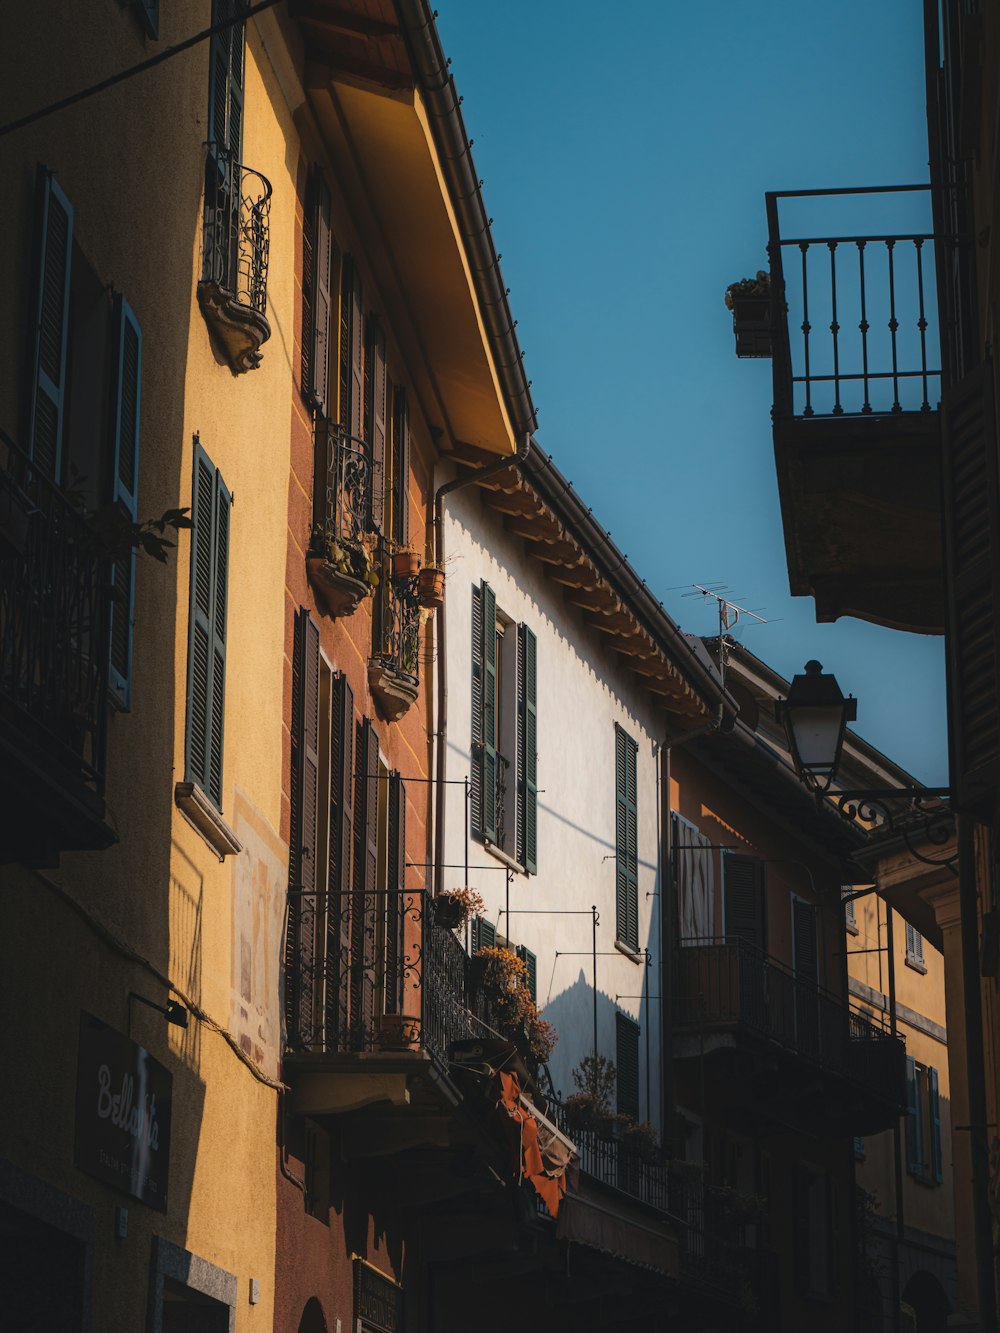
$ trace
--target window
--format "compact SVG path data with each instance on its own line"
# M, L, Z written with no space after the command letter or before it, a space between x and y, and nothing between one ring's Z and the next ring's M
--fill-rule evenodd
M286 1019L290 1045L298 1049L367 1050L380 1039L383 1016L404 1013L406 834L405 786L398 773L390 772L380 756L378 736L370 719L355 720L353 692L344 674L333 673L320 652L318 625L303 607L297 618L293 674L292 761L291 766L290 905L286 961Z
M225 700L227 588L231 496L221 476L196 438L192 503L191 568L185 781L196 783L221 811L223 788L223 745Z
M513 858L530 874L537 871L537 639L525 624L517 625L498 608L492 587L485 583L473 588L472 701L472 822L476 835Z
M69 486L90 512L112 503L133 523L137 518L142 337L137 317L124 297L103 284L73 238L73 208L50 172L39 166L37 188L40 231L37 247L35 336L30 380L27 450L38 469L57 484ZM121 710L130 708L133 647L134 595L136 554L133 549L118 559L113 567L108 649L108 681L112 700Z
M795 1176L795 1268L798 1287L803 1296L830 1297L835 1295L834 1270L835 1200L829 1175L819 1169L806 1165L798 1165Z
M635 953L639 947L638 914L637 790L637 743L616 723L615 730L616 754L616 932L617 940Z
M938 1070L919 1064L912 1057L907 1057L907 1104L905 1125L907 1168L911 1175L928 1185L940 1184L942 1180L942 1152Z
M905 963L917 970L926 971L924 960L922 935L907 922L905 926Z
M701 833L695 825L674 812L671 817L672 859L677 907L678 943L682 946L693 946L711 941L715 936L715 852L711 846L711 838Z
M617 1112L639 1120L639 1025L622 1013L616 1013Z
M728 943L743 941L757 949L764 950L766 945L765 894L765 867L759 859L730 853L723 855L723 882L724 934Z

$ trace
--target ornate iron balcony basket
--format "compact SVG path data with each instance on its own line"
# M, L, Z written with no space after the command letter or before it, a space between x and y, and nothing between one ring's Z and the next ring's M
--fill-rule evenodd
M209 143L207 152L203 241L203 274L197 290L202 311L234 374L257 367L261 359L260 348L271 334L266 315L266 290L269 253L269 214L272 189L269 181L258 172L236 161L225 148Z

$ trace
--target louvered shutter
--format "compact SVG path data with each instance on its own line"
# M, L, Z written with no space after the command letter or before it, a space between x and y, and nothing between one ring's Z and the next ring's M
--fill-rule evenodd
M386 954L384 1008L387 1013L402 1012L404 938L406 859L406 808L405 785L398 772L394 772L389 779L388 838L388 878L385 925L385 944Z
M763 913L763 865L754 858L730 854L723 857L725 930L727 940L743 940L758 948L764 948Z
M354 694L346 675L339 673L334 677L332 695L331 742L332 763L331 784L329 885L330 895L327 948L328 960L328 987L326 997L327 1043L340 1047L346 1042L350 1027L350 964L352 943L351 906L354 799L354 748L355 739Z
M637 1024L621 1013L616 1013L617 1109L619 1113L631 1116L637 1120L639 1116L639 1042L640 1030Z
M358 1048L369 1045L373 1031L377 980L376 971L376 910L379 777L379 753L378 738L371 720L366 718L359 729L358 736L355 787L355 895L352 907L352 990L351 1005L355 1044Z
M988 810L1000 776L1000 602L1000 483L992 362L986 361L945 395L943 402L946 584L949 594L948 617L948 660L952 788L959 805L975 814Z
M121 295L116 297L113 326L116 355L114 364L112 478L112 500L131 521L136 521L140 425L141 333L135 314ZM130 706L132 665L136 552L131 549L115 561L112 571L112 594L110 610L109 657L109 687L118 705L127 710Z
M394 492L393 519L393 535L397 543L405 548L409 543L409 485L411 450L408 404L404 388L397 387L394 391L394 413L393 432L394 466L393 488Z
M906 1108L905 1131L907 1167L911 1174L921 1175L923 1167L922 1144L922 1131L919 1100L919 1092L915 1060L911 1057L906 1057Z
M315 362L314 342L316 325L316 273L318 172L314 171L309 177L303 211L302 242L302 318L300 340L300 377L301 391L308 401L314 403L316 395L314 366Z
M229 153L234 161L239 163L242 154L244 57L245 47L245 24L243 20L236 20L212 35L210 54L210 110L209 123L214 143ZM213 26L231 18L235 20L242 9L241 0L213 0L212 13Z
M938 1071L931 1066L928 1071L930 1114L931 1152L931 1170L935 1183L941 1184L943 1178L940 1103Z
M519 859L529 874L537 873L537 640L535 634L523 623L519 629L519 669L518 674L520 727L517 784L520 800L518 827Z
M64 425L67 383L67 357L73 221L73 209L51 173L39 166L37 187L39 226L35 280L35 317L28 431L28 450L37 468L52 480L61 481Z
M496 684L497 677L496 648L496 596L489 585L483 581L481 591L482 613L482 630L481 653L483 666L482 681L482 829L485 838L495 843L497 834L496 795L497 791Z
M484 917L475 917L472 924L472 949L474 954L478 949L496 947L497 941L497 932L496 925Z
M794 898L793 903L794 971L797 978L814 983L818 982L818 964L816 922L816 908L800 899Z
M331 290L332 248L330 192L320 172L316 169L311 178L303 234L303 325L302 329L303 387L319 416L329 416L329 347L332 299Z
M159 0L135 0L135 6L143 26L147 34L151 39L156 40L159 34Z
M365 366L367 395L365 437L369 448L370 464L370 511L372 527L382 533L384 526L385 492L385 468L387 424L387 382L384 333L374 316L368 318L367 325L367 346Z
M297 613L293 671L293 717L292 750L293 793L290 855L294 876L295 953L296 1005L294 1016L298 1045L310 1047L315 1044L315 1003L320 981L317 951L317 924L321 915L317 894L321 886L319 860L319 726L320 648L318 627L306 610Z
M231 497L223 481L199 443L195 446L191 549L191 595L189 633L188 726L186 756L186 780L197 782L217 807L221 807L222 795L229 529Z
M340 397L341 423L349 433L359 438L364 436L365 374L364 339L361 281L356 266L350 256L345 256L341 268Z
M616 934L618 939L632 950L638 950L638 880L637 833L637 746L635 741L616 723Z
M470 792L470 826L475 833L482 836L484 831L483 818L483 700L485 667L483 652L483 599L481 586L472 585L471 649L471 718L472 722Z
M535 954L520 944L517 948L517 956L525 962L525 985L533 1002L537 1004L537 959Z

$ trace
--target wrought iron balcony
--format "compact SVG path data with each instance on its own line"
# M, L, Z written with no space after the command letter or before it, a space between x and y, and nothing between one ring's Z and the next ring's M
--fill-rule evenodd
M110 588L109 568L77 507L4 431L0 431L0 718L0 799L3 803L0 860L30 858L42 861L64 850L106 847L116 840L103 821Z
M383 714L391 721L397 721L416 699L420 681L419 656L421 619L416 578L398 578L393 576L391 557L383 543L380 583L376 594L373 630L373 652L369 664L369 684Z
M368 448L364 441L327 418L316 422L316 456L325 462L322 515L312 537L308 562L310 577L327 613L333 617L352 614L372 590L377 560L371 553L377 549L377 539L372 530L371 511L371 462Z
M209 143L207 151L203 237L203 272L197 291L202 311L234 374L257 367L261 360L260 348L271 334L266 312L271 184L262 174L238 162L223 146Z
M725 1051L745 1054L746 1078L732 1087L754 1100L757 1111L766 1116L767 1098L758 1097L755 1073L775 1097L787 1086L815 1090L816 1099L798 1098L816 1126L822 1123L857 1134L869 1134L890 1126L901 1112L904 1098L905 1044L872 1017L852 1011L843 1000L796 976L788 967L742 939L688 945L677 950L675 1024L678 1032L690 1035L686 1054L701 1056ZM779 1052L785 1057L778 1062L767 1058ZM722 1033L732 1040L718 1041Z
M769 235L774 443L792 593L813 596L820 622L848 614L899 628L934 632L944 626L939 517L940 470L938 408L941 386L938 286L954 264L960 239L928 230L884 227L889 213L930 213L930 186L770 193L766 196ZM789 213L846 217L845 228L781 234L781 215Z

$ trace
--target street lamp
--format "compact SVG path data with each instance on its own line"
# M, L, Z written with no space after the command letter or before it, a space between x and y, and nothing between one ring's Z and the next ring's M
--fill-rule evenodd
M846 724L857 719L857 700L852 696L844 697L834 675L823 672L821 664L814 659L805 664L805 674L796 675L793 679L786 700L778 700L776 707L777 719L783 723L796 770L803 782L812 790L821 794L829 790L839 766Z

